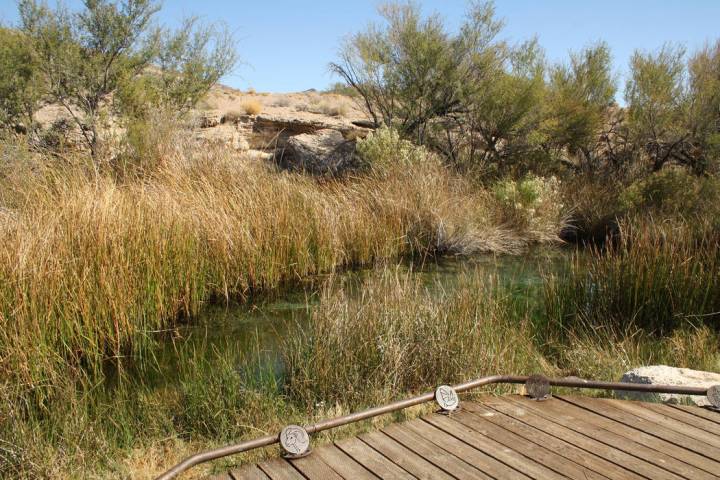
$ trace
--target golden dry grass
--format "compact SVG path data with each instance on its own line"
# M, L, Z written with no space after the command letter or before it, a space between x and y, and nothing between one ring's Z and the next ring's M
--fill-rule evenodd
M263 108L263 104L259 101L254 99L250 99L243 102L242 107L246 114L251 115L256 115L262 112Z
M209 297L242 298L253 291L273 289L303 276L410 254L494 252L518 252L528 243L525 234L504 226L491 195L473 188L432 161L412 170L400 168L347 181L318 181L301 175L277 172L219 149L195 149L174 138L164 147L153 144L156 168L137 180L115 180L110 175L87 176L81 168L44 166L4 179L5 206L0 220L0 352L5 360L1 368L17 381L45 384L47 379L66 377L68 370L79 374L81 364L98 365L103 358L121 355L141 343L144 332L165 328L180 317L193 316ZM39 387L42 397L53 392Z
M189 143L187 132L177 131L155 136L143 144L142 169L123 168L120 176L115 165L108 164L96 175L83 155L58 160L31 154L12 144L0 144L0 299L0 415L9 420L0 427L0 439L7 448L0 474L29 477L66 478L93 469L138 477L162 467L196 445L179 443L163 454L166 436L206 427L205 416L219 407L207 401L209 388L223 389L228 380L218 374L234 375L236 364L206 374L191 372L182 377L184 393L148 391L128 386L97 399L94 393L104 385L107 365L121 369L126 356L142 362L154 331L165 330L194 315L209 301L243 299L254 292L273 290L311 275L411 255L425 256L441 253L518 252L534 239L506 224L491 193L473 186L431 160L410 168L403 165L342 180L321 180L276 170L221 148L199 148ZM224 415L250 424L260 417L270 429L288 409L277 401L279 393L257 393L269 405L258 411L248 411L249 401L238 385L231 398L238 413ZM212 429L203 434L205 447L224 438ZM107 460L118 451L125 452L120 460ZM130 444L148 454L127 451ZM226 425L220 432L236 432Z

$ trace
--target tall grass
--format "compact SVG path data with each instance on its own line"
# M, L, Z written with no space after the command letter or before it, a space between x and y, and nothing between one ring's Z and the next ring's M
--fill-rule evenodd
M349 407L387 402L406 392L425 390L442 382L455 382L497 372L552 370L535 348L522 299L515 299L495 285L495 281L478 270L462 273L455 287L424 285L416 275L387 269L363 285L361 296L353 296L350 290L339 285L324 290L320 308L315 312L309 325L288 341L286 364L288 372L288 390L291 396L308 403L317 398Z
M190 321L206 304L245 299L257 293L275 291L313 275L386 262L399 257L488 252L517 253L532 242L553 241L562 223L562 206L556 203L558 184L533 178L503 182L492 188L479 187L447 171L436 159L401 144L386 131L361 147L378 158L367 172L340 180L316 179L271 168L222 149L197 149L170 130L135 145L119 162L90 167L83 155L53 158L35 155L9 142L0 147L0 477L67 478L87 476L149 478L188 453L277 430L285 423L310 421L374 405L445 383L497 372L531 372L615 379L625 370L642 364L663 362L706 369L720 369L717 315L720 295L717 226L710 221L626 221L618 244L576 258L570 272L547 281L541 314L479 272L467 271L453 288L429 288L415 276L385 266L355 290L334 274L320 289L320 303L309 322L284 344L284 375L269 371L227 339L227 346L216 350L192 343L176 343L177 371L167 372L153 361L153 345L181 322Z
M720 368L720 343L716 334L703 327L693 332L678 332L669 338L611 337L600 332L594 337L566 337L560 357L547 356L523 294L514 297L485 272L471 269L459 275L456 285L428 285L420 276L384 266L357 285L344 276L331 276L320 288L320 301L308 323L299 325L283 344L285 370L282 377L260 367L253 355L240 351L231 337L225 345L212 350L202 342L176 342L177 370L157 374L161 379L152 383L140 376L129 378L115 386L100 384L91 389L67 389L59 403L42 415L21 415L16 412L17 400L8 398L0 411L9 421L0 427L4 463L0 475L9 478L71 478L92 475L97 478L151 478L187 454L276 431L289 422L304 423L357 410L431 389L441 382L454 382L496 372L542 372L552 375L575 375L603 379L617 379L626 369L651 362L667 362L699 368ZM222 471L237 463L277 453L270 450L232 458L195 470L198 479L212 470ZM350 435L356 431L348 429L328 435ZM325 436L313 440L322 444Z
M85 155L40 156L12 143L0 143L0 382L4 436L12 429L46 446L67 441L66 435L110 406L123 410L115 401L99 400L91 392L108 384L108 371L122 380L124 371L152 363L150 347L159 334L192 317L207 303L245 298L258 292L272 291L311 275L401 257L491 251L513 253L535 240L553 238L552 226L540 237L506 221L492 195L451 174L437 162L427 161L411 169L401 166L342 180L319 180L279 171L222 149L199 149L182 140L183 132L168 131L147 142L136 142L115 160L93 165ZM137 425L150 422L141 414L142 421L117 419L132 432L108 442L126 444L138 431ZM11 448L1 450L8 465L25 464L24 455ZM59 417L64 412L74 412L75 427ZM105 440L109 435L94 432L89 434ZM176 431L166 425L155 432ZM126 397L129 405L142 400ZM83 443L85 449L103 448Z
M713 219L675 220L655 221L651 218L635 218L621 223L619 241L603 251L594 250L588 255L578 256L568 274L548 283L546 295L548 313L546 318L553 323L546 330L550 332L581 327L604 328L625 331L633 328L660 335L667 334L678 328L694 325L720 326L720 235Z

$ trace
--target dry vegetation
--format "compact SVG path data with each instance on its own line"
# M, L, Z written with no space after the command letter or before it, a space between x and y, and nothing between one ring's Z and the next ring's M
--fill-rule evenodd
M6 142L0 153L3 165L0 204L0 347L4 422L1 434L11 453L5 456L4 473L63 477L84 468L101 468L90 451L121 446L139 435L136 420L120 418L122 407L114 404L113 422L128 422L124 441L104 431L101 406L90 407L78 394L103 381L109 363L117 371L125 370L125 357L143 363L154 333L172 327L177 321L194 315L211 299L242 299L253 292L273 290L305 276L410 255L424 256L440 253L517 252L533 240L555 239L562 218L548 221L545 232L528 229L526 224L512 225L501 200L492 191L480 190L446 169L431 155L412 169L401 163L378 165L361 178L321 182L309 177L276 171L265 165L245 161L221 149L199 149L184 143L182 132L166 132L143 144L152 149L141 156L146 162L141 170L108 170L96 174L83 154L57 161L26 151L22 145ZM57 442L81 454L45 459L46 449ZM91 417L68 425L60 412L91 408ZM78 429L92 429L99 446L77 445ZM134 395L131 388L114 393L119 401L138 402L122 395ZM178 415L180 405L163 397L164 407ZM205 439L222 438L212 427ZM202 386L206 395L213 378Z
M24 23L17 29L0 28L0 62L16 75L0 77L0 90L5 91L0 136L0 478L149 478L187 453L280 429L281 425L345 413L449 382L492 372L574 375L613 380L630 367L653 362L720 371L719 150L720 42L689 55L671 46L632 57L626 91L627 108L609 107L618 90L608 46L601 42L571 54L569 64L548 64L536 40L512 46L499 39L500 26L491 4L474 3L464 26L453 34L437 16L425 20L415 4L389 5L380 10L386 22L349 38L332 69L348 82L328 91L281 95L217 88L201 99L236 60L232 40L189 22L164 43L150 29L154 6L145 0L128 0L137 8L105 9L105 3L86 2L85 10L102 28L28 0L19 4ZM347 125L360 104L379 129L356 145L362 167L336 179L285 172L225 149L191 144L192 133L173 122L192 108L220 110L225 121L294 108L300 117ZM318 274L330 274L310 322L281 346L285 375L279 375L228 338L224 348L173 340L180 324L193 321L204 307L286 289ZM528 293L506 290L474 270L462 274L453 288L428 288L420 278L386 266L397 259L483 253L518 254L534 243L556 243L561 230L567 239L591 241L591 251L577 251L567 272L546 276L536 305ZM89 153L69 152L58 132L36 130L32 119L44 98L66 107ZM171 53L155 76L131 73L132 58L146 59L163 50ZM116 99L123 134L104 138L102 104ZM334 272L366 265L378 266L356 293ZM172 347L178 369L165 372L153 356L159 344ZM107 44L134 46L116 53ZM158 45L136 41L146 35Z
M486 252L518 253L530 243L554 241L562 225L561 182L532 176L482 187L452 172L433 155L383 128L357 146L369 165L364 174L342 180L320 180L247 161L220 149L199 149L182 140L189 136L171 126L149 137L142 170L108 168L96 174L82 154L60 160L39 156L12 142L3 143L0 206L0 355L3 359L0 415L9 420L1 425L3 477L68 478L93 470L99 478L129 477L148 478L185 454L276 429L285 423L344 413L446 382L498 371L535 371L613 379L629 367L653 361L702 368L719 368L718 340L709 315L694 323L692 314L710 314L716 310L717 247L714 226L679 222L630 232L619 250L593 257L592 278L605 292L587 312L587 270L579 267L549 281L540 316L523 295L515 297L470 270L453 290L427 289L420 279L387 268L364 283L360 299L334 278L321 288L321 303L305 331L285 344L287 376L257 375L257 361L231 345L219 351L177 344L179 366L159 389L141 379L155 368L150 354L157 334L196 314L208 302L241 299L255 292L275 290L313 274L408 256ZM622 322L626 318L642 319L649 306L663 311L663 298L673 299L669 319L683 319L669 335L659 336L644 325ZM657 199L657 187L646 182L628 189L621 203L643 206L649 189ZM686 204L687 183L667 189L674 206L678 190ZM690 203L709 211L698 199L710 197L701 185ZM667 244L667 227L683 242ZM117 389L110 385L108 371L122 379ZM668 296L679 283L687 287ZM360 381L369 388L354 389Z
M263 108L263 104L258 100L250 99L243 102L242 107L246 114L251 115L257 115L262 112Z

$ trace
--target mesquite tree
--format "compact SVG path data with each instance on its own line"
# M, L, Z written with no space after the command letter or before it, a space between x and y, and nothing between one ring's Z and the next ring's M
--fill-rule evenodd
M63 106L76 123L94 159L98 160L101 119L110 109L110 98L122 85L126 85L156 67L155 75L163 82L154 81L150 84L166 86L163 97L170 100L179 99L178 106L183 107L195 101L236 64L236 56L231 39L225 31L199 27L195 21L186 22L178 32L170 32L155 25L152 20L160 5L152 0L84 0L81 12L71 12L60 6L54 9L34 0L21 0L19 4L22 31L31 39L40 70L46 81L49 99Z

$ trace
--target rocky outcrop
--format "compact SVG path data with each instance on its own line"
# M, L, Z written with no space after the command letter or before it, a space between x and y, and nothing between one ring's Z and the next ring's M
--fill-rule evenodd
M203 111L198 120L200 127L194 135L197 140L209 144L222 145L241 151L256 151L275 154L279 164L288 168L316 173L335 172L345 164L354 150L354 140L366 136L370 130L366 128L358 127L347 121L329 118L310 118L290 113L279 115L260 115L254 116L232 113L223 115L219 110Z
M242 152L249 158L256 159L274 158L276 163L295 170L302 170L314 173L336 173L354 163L354 141L367 135L372 129L367 127L372 125L362 120L364 114L346 97L333 94L322 94L312 91L290 94L245 93L219 85L214 87L202 103L202 109L192 111L190 138L201 144L218 146ZM81 112L68 112L59 105L45 105L36 115L36 122L40 128L44 144L55 148L59 145L82 148L84 144L81 129L77 128L71 113L81 116ZM103 133L120 139L123 132L121 123L113 121L108 126L102 125ZM250 101L260 104L262 111L256 115L249 115L245 106ZM115 119L110 111L109 119Z
M276 152L276 161L280 166L296 171L303 171L318 175L332 175L339 174L359 166L360 162L355 151L355 140L347 140L340 131L331 129L324 129L311 133L305 133L293 136L289 138L284 149Z
M720 384L720 373L715 373L661 365L640 367L626 372L620 381L626 383L650 384L699 387L707 388ZM706 406L710 404L705 396L694 396L674 394L662 394L639 392L618 392L618 397L629 399L647 401L659 401L671 403L685 403L689 401L700 406Z
M259 115L255 118L249 141L251 148L260 149L282 149L286 147L290 138L305 134L315 134L321 131L328 130L338 131L345 140L353 140L357 138L366 136L370 130L356 126L351 123L342 121L332 121L328 119L310 119L298 116L288 115Z
M221 124L223 119L223 115L221 111L217 110L207 110L209 111L204 111L199 114L198 120L200 128L211 128L216 127Z
M246 151L250 148L246 139L236 127L232 125L219 125L215 127L202 129L195 131L195 139L201 143L224 146L239 151Z

